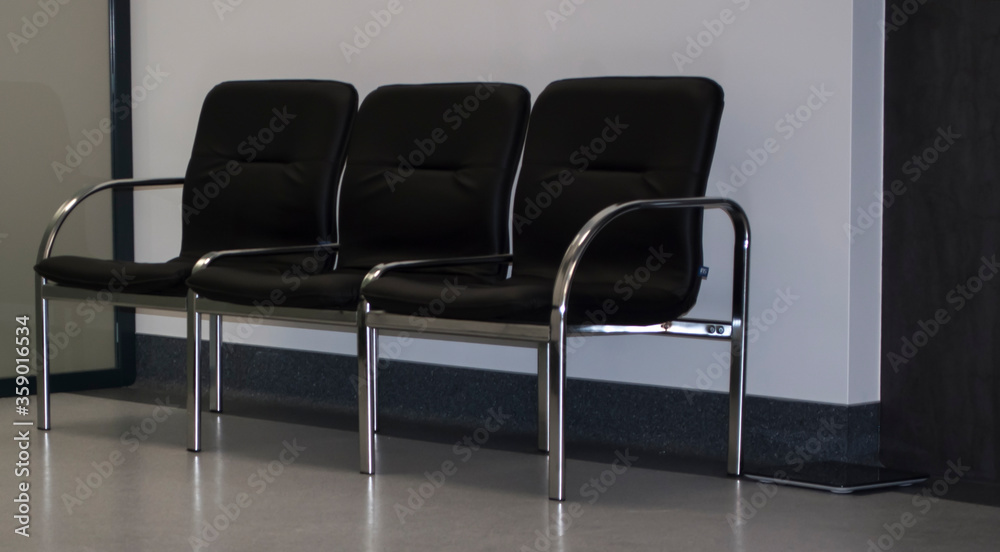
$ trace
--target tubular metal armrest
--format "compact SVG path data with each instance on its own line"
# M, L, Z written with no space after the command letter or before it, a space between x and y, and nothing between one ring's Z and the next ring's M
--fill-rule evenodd
M675 199L639 200L609 206L592 217L577 234L566 251L560 265L553 294L550 322L549 418L550 456L549 489L550 499L565 500L565 448L563 428L566 373L566 317L569 294L577 268L586 250L600 231L617 218L628 213L642 210L688 208L720 209L726 212L733 224L735 234L731 344L730 407L730 427L728 468L729 474L740 475L742 470L742 415L746 381L745 376L747 293L749 278L750 229L747 216L738 204L730 200L718 198L698 198L694 199Z
M164 178L162 179L148 179L144 180L124 179L104 182L82 190L66 201L60 206L46 230L38 252L37 262L41 262L50 256L58 233L69 214L87 198L103 190L127 189L139 187L149 187L179 185L184 183L184 178Z
M748 256L750 240L750 232L748 219L742 208L732 200L717 198L698 198L696 199L672 199L640 200L617 204L607 207L592 217L575 236L563 257L557 274L553 297L553 308L565 314L571 283L583 255L596 235L615 219L628 213L641 210L684 208L720 209L726 212L732 221L737 239L735 251L734 274L734 298L741 289L745 291L748 280ZM740 305L734 304L734 314L746 308L745 304Z
M55 213L45 232L39 248L37 262L40 263L50 257L58 233L69 214L87 198L104 190L127 189L139 187L173 186L183 184L183 178L145 179L144 180L124 179L104 182L82 190L63 203ZM49 381L50 373L47 339L48 325L47 300L43 296L43 289L46 285L46 279L36 273L35 278L35 301L37 317L37 331L40 337L36 341L38 364L36 379L38 383L38 399L40 404L38 410L38 429L43 430L51 429L51 407Z
M318 249L325 249L332 252L339 250L339 244L335 243L325 244L321 243L307 245L263 248L241 249L217 251L208 253L201 257L192 270L192 275L207 268L213 263L224 258L238 257L261 256L312 252Z
M384 263L377 265L370 270L364 279L361 288L362 296L366 286L390 271L411 268L436 268L496 263L510 263L513 257L509 253L500 255L465 257L403 261Z

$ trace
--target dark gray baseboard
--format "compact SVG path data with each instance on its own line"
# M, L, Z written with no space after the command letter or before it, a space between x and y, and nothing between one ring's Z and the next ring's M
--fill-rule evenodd
M727 454L728 396L720 393L574 379L567 382L567 441L571 444L629 448L692 460L723 461ZM379 419L399 420L411 424L471 429L481 427L491 408L513 416L503 426L502 433L534 436L537 423L536 378L529 375L393 361L379 371ZM744 456L748 464L795 467L804 462L832 460L868 464L877 464L879 433L879 404L849 406L833 405L748 396L745 408ZM355 357L251 346L225 345L223 367L225 395L264 404L282 403L294 407L332 410L354 415L357 410L357 361ZM184 340L139 334L137 345L137 387L144 389L173 389L180 394L184 385Z

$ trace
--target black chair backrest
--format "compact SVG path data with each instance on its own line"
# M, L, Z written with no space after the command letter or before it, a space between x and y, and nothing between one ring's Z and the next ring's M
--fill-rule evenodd
M362 103L353 133L340 194L339 220L340 250L338 268L367 270L376 264L390 261L504 253L509 251L507 226L509 201L530 111L530 94L523 86L495 83L456 83L444 84L382 86L369 94Z
M716 82L702 78L664 77L638 77L573 79L554 82L539 96L534 107L520 176L513 199L514 273L553 278L572 238L593 215L612 204L643 199L700 197L704 195L723 108L723 91ZM616 299L624 308L630 302L640 303L663 288L678 289L678 277L687 289L683 300L693 306L701 281L696 274L702 263L702 209L634 213L613 223L593 242L578 269L576 282L607 282L607 299ZM646 262L655 252L658 258L669 256L661 268L650 272ZM638 271L643 279L652 272L640 287L619 283ZM654 267L662 262L654 259Z
M358 95L353 85L332 81L278 80L226 82L212 88L204 102L186 175L182 201L183 232L181 258L197 258L210 251L243 248L299 245L335 240L335 207L337 186L344 163L349 133L357 111Z

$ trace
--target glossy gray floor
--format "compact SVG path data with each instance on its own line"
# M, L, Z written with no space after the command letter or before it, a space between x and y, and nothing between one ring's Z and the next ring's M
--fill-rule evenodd
M693 550L714 551L838 550L863 552L872 550L971 551L993 550L1000 541L1000 509L920 496L915 489L848 496L642 468L642 458L622 460L610 453L605 463L569 460L570 501L561 505L546 499L545 456L387 437L378 438L378 476L358 474L357 433L222 415L206 415L206 451L195 455L184 450L184 410L70 394L56 395L52 432L10 426L16 417L13 399L0 399L0 417L10 431L30 429L30 478L15 476L18 442L5 435L0 452L1 550L78 551L286 551L290 550L453 551L488 550L523 551ZM30 539L15 534L16 484L30 482ZM473 440L487 440L494 423L468 436Z

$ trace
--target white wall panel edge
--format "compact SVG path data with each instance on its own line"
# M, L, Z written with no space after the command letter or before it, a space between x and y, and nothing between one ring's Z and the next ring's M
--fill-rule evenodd
M881 333L882 239L882 219L884 96L884 60L885 36L879 23L884 20L885 0L854 0L852 162L851 203L844 238L851 242L850 349L847 402L853 404L879 400Z

